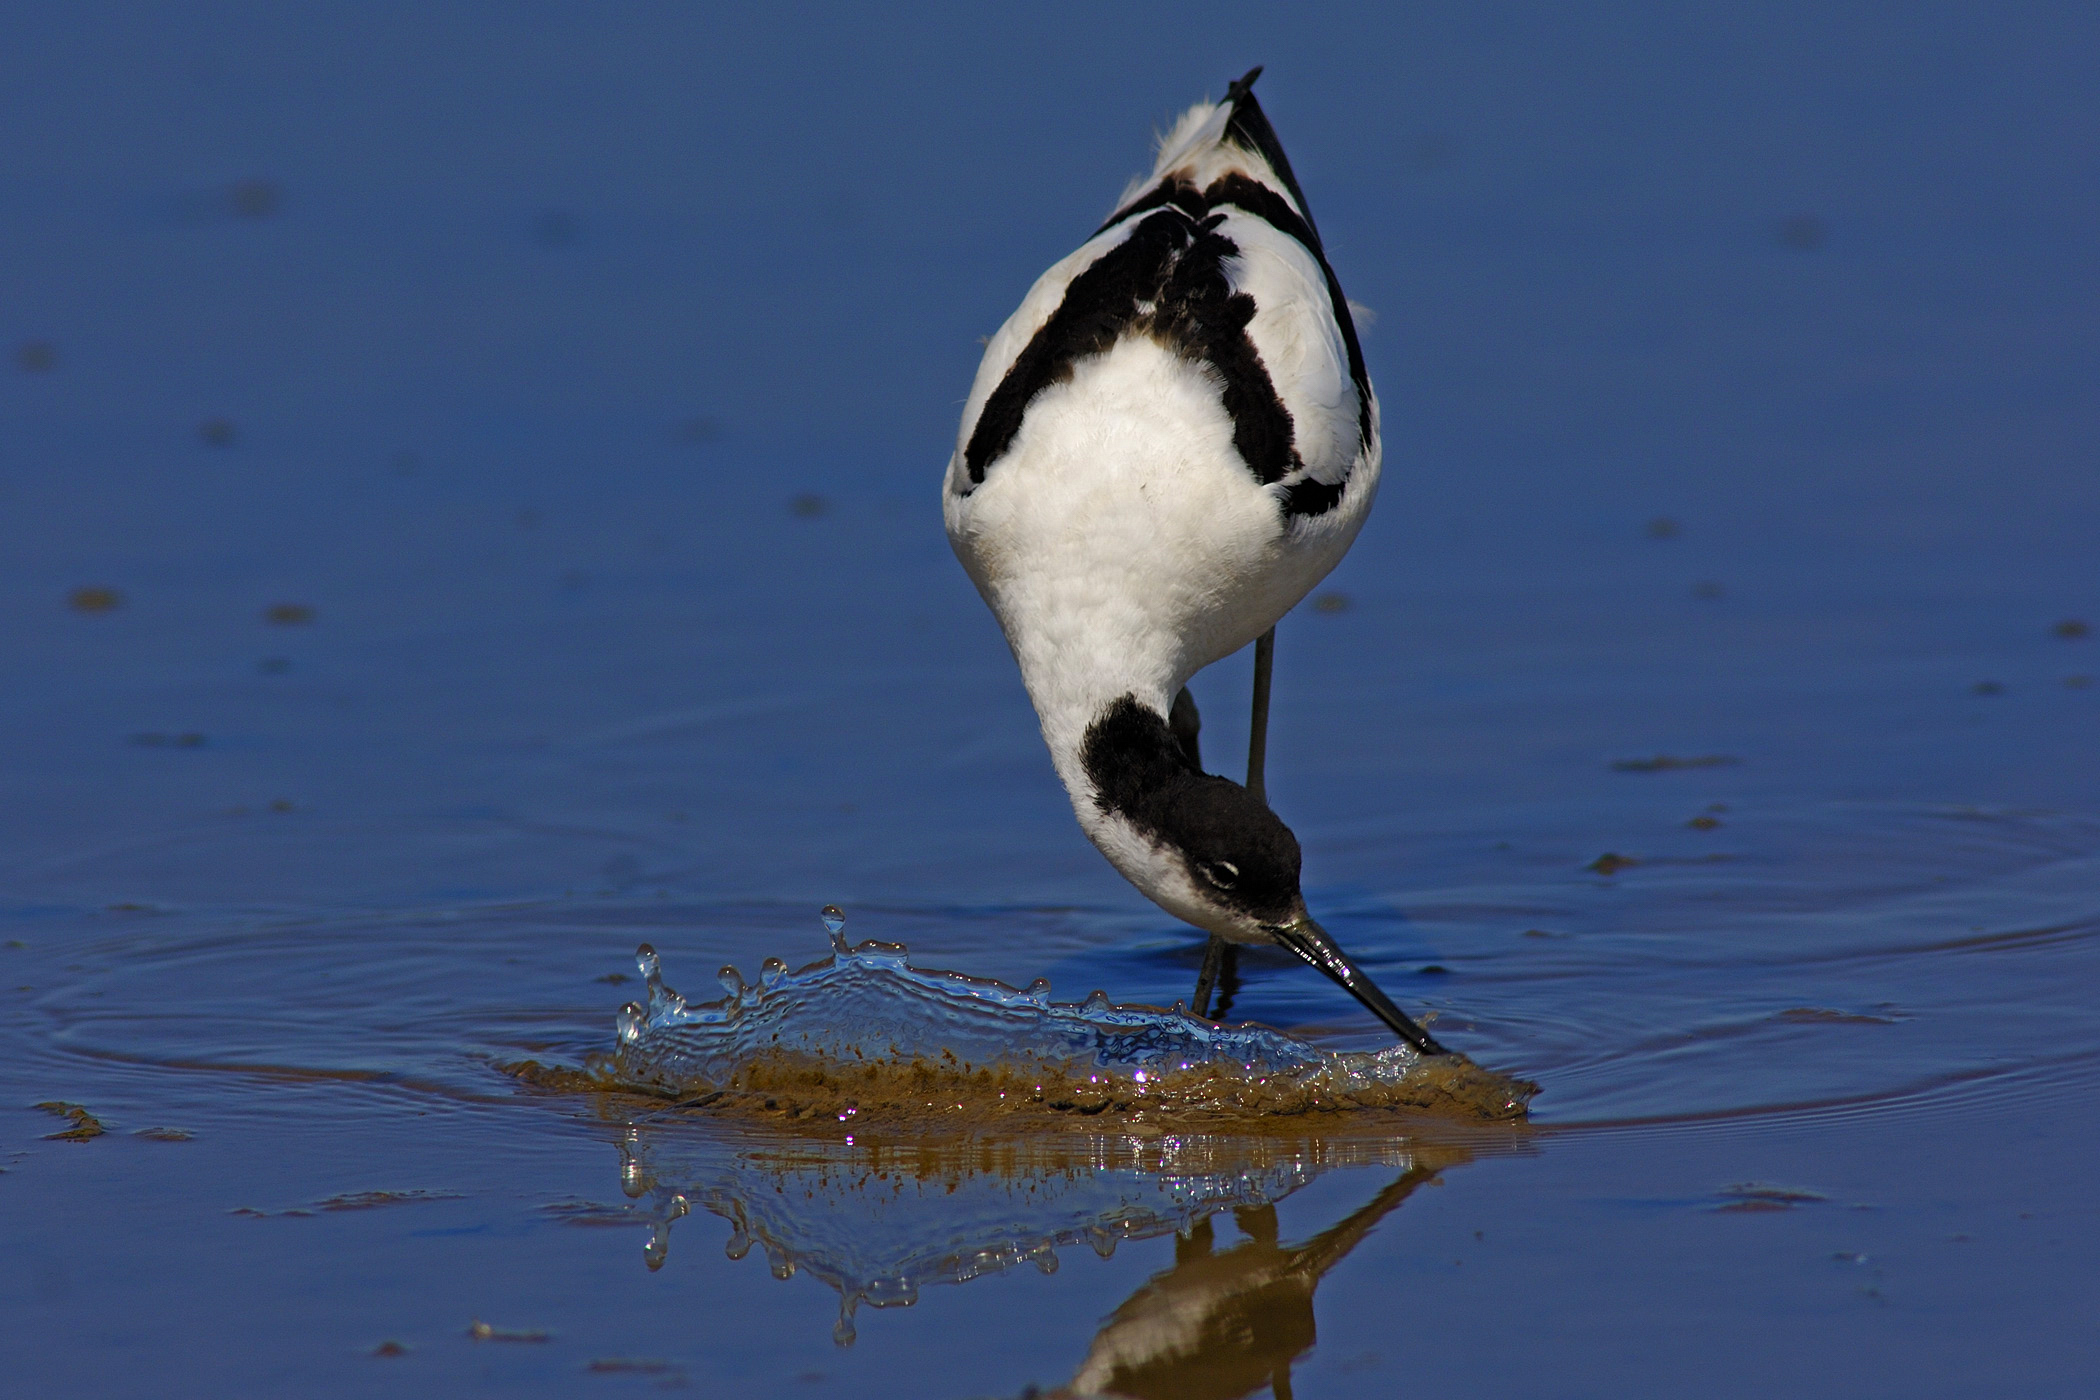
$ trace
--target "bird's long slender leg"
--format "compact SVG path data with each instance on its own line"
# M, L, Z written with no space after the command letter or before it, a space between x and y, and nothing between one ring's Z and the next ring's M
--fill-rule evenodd
M1266 805L1265 766L1275 639L1275 629L1272 625L1255 643L1254 670L1246 787L1250 794ZM1218 955L1217 985L1222 991L1216 1011L1220 1020L1224 1018L1239 987L1237 946L1214 938L1210 940Z
M1208 1020L1211 1014L1211 998L1220 978L1229 944L1215 935L1210 935L1207 941L1197 983L1191 1001L1192 1014Z
M1246 786L1246 790L1266 804L1265 785L1266 735L1270 705L1275 633L1273 625L1255 643L1254 674ZM1191 1005L1195 1015L1209 1019L1212 994L1221 983L1228 989L1218 1008L1221 1017L1237 989L1237 947L1213 935L1209 938ZM1195 735L1200 724L1192 698L1184 686L1174 704L1169 726L1194 761L1196 752ZM1183 733L1184 713L1188 731Z
M1200 771L1202 766L1200 752L1200 713L1190 692L1184 686L1174 699L1168 719L1170 732L1191 765ZM1227 945L1212 935L1208 940L1197 982L1190 1003L1193 1014L1208 1019L1211 999L1219 982Z
M1273 626L1255 642L1254 675L1246 786L1249 793L1266 805L1265 776L1266 738L1269 713L1275 637Z

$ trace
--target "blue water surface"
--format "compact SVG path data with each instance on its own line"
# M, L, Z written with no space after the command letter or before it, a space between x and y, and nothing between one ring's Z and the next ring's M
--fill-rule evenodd
M13 11L0 67L0 1371L31 1394L554 1394L664 1386L750 1396L1335 1395L2087 1396L2095 1390L2100 931L2100 14L2079 5L1935 5L920 8L190 3ZM1363 326L1387 433L1384 493L1351 557L1280 631L1268 788L1305 845L1308 897L1335 936L1456 1048L1543 1085L1530 1129L1334 1122L1179 1136L1112 1124L1045 1138L774 1129L534 1087L499 1066L607 1050L644 940L679 987L823 954L822 903L926 966L1163 1006L1188 993L1199 944L1117 878L1077 832L1002 639L942 539L936 491L982 338L1149 162L1148 135L1252 65ZM1306 969L1252 957L1234 1011L1336 1049L1383 1043L1354 1002ZM1211 763L1234 773L1250 669L1240 656L1195 681ZM84 1105L106 1133L61 1141L49 1102Z

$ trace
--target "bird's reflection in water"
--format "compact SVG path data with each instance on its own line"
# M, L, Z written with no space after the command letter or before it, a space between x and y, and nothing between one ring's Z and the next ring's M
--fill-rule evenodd
M962 1283L1024 1263L1054 1272L1062 1247L1085 1244L1106 1258L1123 1240L1175 1236L1175 1260L1111 1313L1060 1396L1225 1397L1248 1395L1266 1386L1287 1397L1290 1367L1314 1344L1313 1294L1323 1276L1423 1182L1484 1152L1521 1148L1522 1136L1384 1128L1341 1135L1166 1134L1154 1129L1059 1134L1003 1142L969 1137L890 1141L772 1134L669 1118L629 1123L622 1145L622 1188L654 1226L644 1255L652 1269L665 1263L675 1222L702 1210L729 1221L731 1259L762 1249L778 1279L806 1271L839 1292L842 1306L834 1340L851 1345L858 1307L910 1306L926 1285ZM1368 1202L1300 1243L1280 1240L1276 1204L1320 1176L1336 1169L1367 1169L1383 1185ZM1219 1231L1236 1227L1239 1239L1221 1248Z
M1419 1164L1406 1170L1361 1208L1300 1244L1280 1243L1274 1204L1238 1208L1231 1213L1245 1240L1222 1251L1214 1247L1214 1217L1206 1216L1176 1239L1174 1265L1155 1276L1114 1311L1095 1338L1071 1383L1051 1395L1127 1397L1133 1400L1229 1400L1270 1387L1278 1400L1290 1400L1290 1366L1316 1342L1313 1295L1323 1276L1439 1168Z

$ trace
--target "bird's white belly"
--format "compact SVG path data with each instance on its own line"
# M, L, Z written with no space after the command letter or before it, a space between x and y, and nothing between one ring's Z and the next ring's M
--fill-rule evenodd
M1105 353L1079 361L1070 380L1047 389L1031 404L1012 446L968 496L946 496L946 525L958 555L1001 622L1047 730L1055 713L1085 722L1100 706L1128 692L1163 709L1190 675L1257 638L1333 567L1355 534L1353 526L1296 536L1287 531L1277 492L1258 483L1233 447L1233 426L1210 372L1146 336L1132 333ZM1055 754L1077 737L1047 734Z

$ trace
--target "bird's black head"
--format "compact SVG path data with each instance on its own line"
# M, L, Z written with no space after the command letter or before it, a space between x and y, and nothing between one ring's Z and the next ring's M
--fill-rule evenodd
M1238 783L1199 771L1170 730L1166 718L1127 695L1108 706L1086 731L1081 757L1101 815L1114 820L1094 836L1118 868L1161 906L1204 929L1238 941L1258 941L1272 936L1266 931L1302 915L1300 847L1290 829L1259 799ZM1124 825L1137 837L1135 849L1114 849Z
M1206 931L1237 942L1275 942L1338 983L1422 1054L1444 1054L1442 1046L1393 1004L1308 914L1300 890L1300 848L1293 834L1262 802L1237 783L1201 772L1193 756L1193 733L1178 739L1167 717L1126 695L1105 708L1084 733L1080 757L1093 790L1091 814L1082 805L1081 818L1093 840L1128 878L1163 908Z

